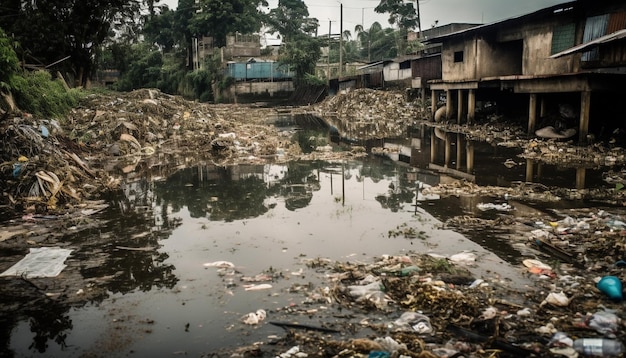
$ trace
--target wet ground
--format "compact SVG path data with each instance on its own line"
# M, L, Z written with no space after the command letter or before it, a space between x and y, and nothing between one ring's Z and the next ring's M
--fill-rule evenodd
M99 201L83 202L84 209L63 214L30 213L14 219L0 242L0 271L6 270L34 247L60 247L73 250L61 275L52 278L0 277L3 286L0 308L4 341L0 342L3 356L32 356L276 356L297 346L301 356L364 356L384 348L375 339L388 337L409 347L385 350L410 356L442 356L444 347L469 356L549 354L548 342L558 330L574 338L603 336L585 325L591 315L604 307L616 309L621 318L620 304L611 301L595 288L595 279L610 274L622 277L622 268L615 263L624 257L622 207L606 172L622 173L619 166L586 166L583 175L576 166L544 164L539 166L519 156L525 150L455 137L446 143L429 126L415 132L411 140L348 139L351 145L328 141L334 133L318 129L320 123L307 115L305 122L279 116L279 134L255 133L260 127L247 127L247 138L260 138L263 149L272 148L272 158L286 157L269 163L248 157L231 166L232 156L220 156L220 166L174 150L152 159L147 165L124 155L115 162L115 171L126 173L118 187ZM405 311L420 311L429 317L435 332L394 331L392 323ZM373 275L386 289L367 293L367 298L350 295L350 286L365 286L367 275ZM260 145L225 137L218 142L205 139L208 145L236 145L239 150ZM548 293L562 291L569 297L567 306L543 302ZM525 264L528 258L552 265L533 272ZM604 335L623 338L621 322ZM292 156L289 143L296 143L304 153L295 160ZM473 169L468 171L467 148L471 148ZM493 307L496 316L486 317L485 310ZM183 135L170 140L192 141ZM280 143L276 152L267 142ZM458 180L465 173L471 181ZM615 194L613 199L598 194Z

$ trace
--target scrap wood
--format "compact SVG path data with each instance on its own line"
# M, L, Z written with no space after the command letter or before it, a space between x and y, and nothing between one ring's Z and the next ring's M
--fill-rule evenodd
M120 246L116 246L116 249L132 251L153 251L157 248L155 247L150 246L144 247L134 247Z
M90 169L86 163L78 157L75 153L71 153L66 151L63 151L65 155L72 159L86 172L93 177L95 177L96 176L94 172Z
M130 143L138 149L141 149L141 145L140 144L135 137L129 134L123 133L120 136L120 140L129 142Z
M286 322L270 321L269 323L276 326L280 327L284 329L291 328L299 329L312 330L324 332L329 333L340 333L340 331L333 329L317 326L305 324L302 324Z

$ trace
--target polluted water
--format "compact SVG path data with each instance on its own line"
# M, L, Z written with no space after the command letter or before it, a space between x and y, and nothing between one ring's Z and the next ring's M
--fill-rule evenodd
M79 356L105 352L115 355L151 356L182 351L194 356L240 346L245 343L283 335L283 329L265 323L275 321L313 320L318 325L337 312L337 305L326 296L318 302L310 299L330 286L325 271L316 269L316 263L336 261L367 263L386 255L407 255L411 252L428 253L447 258L466 251L482 263L473 268L476 277L497 275L522 287L529 283L513 266L474 242L451 230L441 229L439 221L427 212L428 197L421 197L415 206L416 183L410 180L413 169L378 157L370 157L363 160L332 162L300 162L223 168L208 166L185 169L161 181L129 183L115 210L101 214L103 226L83 237L77 235L69 238L73 243L83 243L61 275L83 274L85 284L67 295L89 294L95 286L104 289L82 306L55 304L56 310L6 318L11 339L5 349L18 355ZM418 270L407 265L406 275ZM107 239L108 245L89 244Z

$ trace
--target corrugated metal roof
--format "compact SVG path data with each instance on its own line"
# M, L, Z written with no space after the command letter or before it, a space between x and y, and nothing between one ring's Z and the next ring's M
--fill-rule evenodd
M622 30L600 37L586 43L578 45L566 50L550 56L550 58L556 58L571 54L573 53L586 51L596 46L614 41L621 40L626 38L626 29L622 29Z
M380 65L382 65L382 64L391 62L393 61L388 60L386 61L379 61L369 64L362 66L356 68L356 70L361 70Z

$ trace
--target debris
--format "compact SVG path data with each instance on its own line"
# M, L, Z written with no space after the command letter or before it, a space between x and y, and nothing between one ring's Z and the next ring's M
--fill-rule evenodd
M622 284L620 279L615 276L604 276L598 282L596 286L599 290L605 294L612 300L616 302L619 302L623 300Z
M209 267L228 268L232 268L236 266L231 262L227 261L216 261L214 262L204 263L203 266L205 267Z
M255 312L247 313L249 314L244 315L241 319L244 324L253 325L255 325L262 321L266 318L267 314L265 310L261 309L260 309Z
M334 329L306 324L292 323L288 322L270 321L269 323L276 326L286 329L288 328L308 330L318 331L328 333L340 333L340 331Z
M272 285L268 284L260 284L256 285L252 284L250 285L243 285L244 289L247 291L256 291L268 289L272 288Z
M501 211L509 211L513 210L513 208L510 204L506 203L501 203L497 204L493 203L477 203L477 208L482 211L492 210Z
M421 313L415 312L404 312L401 316L392 323L391 326L394 330L407 331L413 331L421 334L432 333L433 329L429 317Z
M541 305L549 304L555 306L564 307L569 305L570 301L566 294L561 291L561 292L558 293L554 292L549 293L547 297L542 301Z
M1 272L0 276L24 276L25 278L54 277L58 276L66 266L64 263L71 253L71 249L64 249L57 247L42 247L40 248L31 248L29 253L21 260L2 273Z

